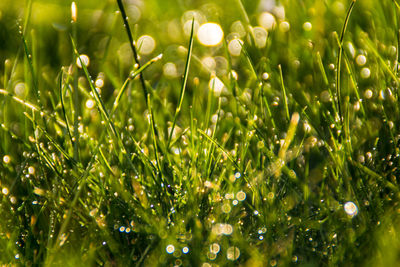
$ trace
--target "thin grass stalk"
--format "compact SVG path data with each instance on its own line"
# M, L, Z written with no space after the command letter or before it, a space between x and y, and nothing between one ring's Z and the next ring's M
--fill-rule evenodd
M341 123L341 124L343 128L343 117L341 101L341 65L343 50L343 44L344 36L346 31L350 16L356 2L356 0L352 0L352 1L348 9L347 13L342 29L339 42L339 48L337 62L336 84L337 96L337 102L339 113L339 119Z
M182 105L188 78L192 52L194 36L194 19L193 17L192 21L190 37L189 41L189 45L186 62L185 68L182 85L181 87L179 101L176 110L168 140L167 145L167 151L169 148L170 144L178 115L179 115Z

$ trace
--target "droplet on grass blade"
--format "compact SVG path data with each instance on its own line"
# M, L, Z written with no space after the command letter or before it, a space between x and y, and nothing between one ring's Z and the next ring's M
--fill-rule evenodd
M368 99L372 98L373 94L373 91L371 89L367 89L364 93L365 98Z
M210 79L208 86L211 91L213 91L214 96L218 97L220 96L222 92L225 87L224 83L217 77L215 76Z
M77 7L75 2L72 2L71 7L71 18L73 22L76 22L77 20Z
M86 104L86 106L89 110L94 108L95 104L95 102L93 100L89 99L88 101L87 99L85 106Z
M240 191L236 194L236 198L240 201L244 201L246 198L246 193L242 191Z
M344 209L347 214L352 217L356 216L358 213L358 209L354 202L349 201L344 204Z
M6 164L10 163L11 161L11 157L9 155L5 155L3 158L3 162Z
M229 53L233 56L240 56L242 48L243 42L243 41L239 39L234 39L230 41L228 45L228 49Z
M2 190L2 192L4 195L8 195L9 191L8 188L4 187Z
M88 56L84 54L82 54L76 59L76 63L79 68L82 68L82 63L87 67L89 66L90 62L90 60Z
M216 254L218 254L220 251L220 245L218 243L214 243L210 245L210 252Z
M276 25L276 21L275 16L268 12L264 12L260 14L258 18L259 25L260 25L265 28L265 29L270 30L274 29Z
M255 41L255 45L259 48L263 48L265 47L268 35L267 31L264 28L260 27L254 27L253 29Z
M362 66L366 64L367 60L367 59L364 55L360 54L362 55L358 55L356 58L356 61L357 65Z
M240 256L240 249L237 247L231 246L233 247L228 248L227 253L227 259L232 261L237 260Z
M365 79L369 78L371 73L370 69L368 68L363 68L360 73L361 77Z

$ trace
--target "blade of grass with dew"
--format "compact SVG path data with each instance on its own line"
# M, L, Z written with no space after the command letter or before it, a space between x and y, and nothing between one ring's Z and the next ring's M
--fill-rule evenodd
M239 42L239 45L240 43L242 49L241 50L243 55L247 62L249 67L250 67L251 73L253 77L252 78L257 81L259 80L259 78L255 69L255 67L251 58L246 48L243 44Z
M124 4L123 6L122 0L117 0L118 6L121 13L122 18L125 29L129 40L130 46L131 49L134 57L134 59L139 68L141 67L136 47L133 39L132 34L129 23L128 22L128 17L125 11ZM154 116L152 109L150 106L149 102L151 99L149 92L147 89L143 73L141 73L139 77L141 85L143 90L144 96L146 102L147 108L149 111L152 132L154 134L153 141L153 145L155 148L155 152L157 149L158 144L157 142L158 134L155 123ZM160 163L161 162L157 161L159 166L160 168ZM156 155L156 158L158 158L158 155Z
M346 17L343 25L340 37L339 44L339 48L337 60L336 81L337 102L339 113L339 119L342 125L343 125L343 117L341 101L342 101L341 96L341 66L342 62L343 44L344 37L350 17L351 14L353 9L356 2L356 0L352 0L352 1L347 11Z
M134 59L139 68L141 67L137 51L132 35L129 23L128 22L128 17L125 11L124 4L123 6L122 0L117 0L118 6L122 16L123 22L126 32L128 36L130 47L133 53ZM141 73L140 76L140 81L143 91L146 103L147 103L148 99L147 94L148 96L148 91L146 87L145 81L143 73Z
M70 221L73 214L74 207L75 207L79 200L80 195L87 182L87 178L90 174L90 171L93 164L95 160L95 154L96 156L98 151L95 151L92 156L90 161L87 166L84 173L82 174L79 180L79 185L77 186L77 190L74 191L75 193L70 205L67 211L65 218L60 227L59 232L55 240L56 241L50 249L49 253L47 254L46 265L51 265L54 259L54 257L57 252L61 247L59 241L61 237L65 232L68 226ZM97 148L98 150L99 146L99 144Z
M34 68L32 57L32 55L28 47L27 40L26 42L25 35L21 32L20 31L21 39L23 44L25 55L26 58L28 63L29 69L31 76L34 92L36 99L37 102L39 106L40 110L43 110L42 104L40 98L40 91L39 89L37 77Z
M322 75L323 79L325 85L328 86L329 84L329 83L326 73L325 68L324 68L320 52L317 52L316 55L318 66Z
M290 119L289 110L288 106L288 102L287 98L286 91L283 78L282 68L280 64L278 66L280 78L281 84L281 88L283 96L285 111L286 117L289 122Z
M63 116L66 126L66 130L70 139L71 143L74 144L74 142L73 138L71 134L70 128L67 117L65 109L64 98L64 92L63 87L64 89L63 82L63 70L61 70L61 72L59 74L58 84L59 90L60 99L62 110Z
M40 111L39 107L33 104L23 100L10 93L4 89L0 89L0 94L7 96L11 98L18 103L36 112L40 112L40 115L43 116L47 117L55 121L60 126L64 128L66 128L66 126L65 122L57 118L53 114L51 115L43 111Z
M253 28L252 28L250 20L246 10L241 0L235 0L236 3L245 22L246 27L246 31L250 34L251 39L254 45L255 41L255 38Z
M177 118L180 112L182 105L188 78L192 52L193 47L194 33L194 17L192 20L191 31L189 40L189 44L187 56L184 73L182 85L181 87L179 99L172 125L170 133L168 139L166 148L169 149L170 145Z
M211 166L213 161L214 155L214 151L215 147L213 143L211 141L207 150L208 151L210 156L207 158L206 165L207 170L206 177L212 178L211 177ZM215 140L215 136L217 129L221 107L221 99L219 96L218 100L217 115L217 120L215 124L214 130L212 132L211 139L214 140Z
M296 112L292 114L292 115L286 137L283 144L280 149L278 153L278 157L279 161L285 164L286 160L286 153L295 135L297 126L300 118L299 114ZM276 170L275 177L280 177L281 167L277 167L279 168ZM280 166L280 164L276 164L278 165Z
M257 135L258 135L260 141L264 142L264 146L266 149L266 156L272 161L270 162L275 162L279 161L279 158L275 155L273 151L272 151L266 146L267 144L265 135L262 132L256 125L253 125L254 130L255 130ZM281 168L282 172L284 173L289 177L293 179L291 180L297 181L297 177L294 171L291 169L285 164L283 164Z
M158 170L158 175L161 175L162 171L162 169L159 157L155 130L154 123L153 119L152 112L151 100L150 95L147 95L148 99L147 101L149 105L149 119L150 127L152 135L152 140L154 148L154 152L156 161L156 165Z
M387 64L384 58L382 57L366 34L365 34L361 40L373 53L376 57L381 63L383 67L392 78L397 84L400 84L400 80L392 70Z
M239 165L236 160L235 160L231 157L230 153L225 150L220 144L210 137L203 131L199 129L197 129L198 132L210 142L212 143L222 151L226 156L235 166L241 173L243 176L245 180L250 186L252 188L253 188L245 174L244 172L243 174L243 170L241 170Z
M123 153L126 154L126 151L123 144L121 139L114 125L114 124L110 118L108 113L100 96L97 90L93 84L90 75L86 66L82 60L78 52L75 44L72 38L71 37L71 41L73 45L74 52L81 63L81 65L84 71L85 75L90 87L92 93L93 93L95 101L100 111L107 123L114 137L122 150Z
M146 69L154 63L158 61L162 58L162 54L161 54L156 57L150 60L138 69L131 72L128 77L125 81L120 90L114 102L112 109L111 114L115 114L114 113L118 106L122 96L125 91L127 87L129 82L131 81L139 75Z

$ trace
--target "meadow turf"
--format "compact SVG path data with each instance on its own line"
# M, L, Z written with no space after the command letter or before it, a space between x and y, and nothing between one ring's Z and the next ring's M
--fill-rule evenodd
M107 0L103 1L1 0L0 8L0 263L6 266L368 266L395 266L400 264L400 189L399 26L400 6L398 0L213 0Z

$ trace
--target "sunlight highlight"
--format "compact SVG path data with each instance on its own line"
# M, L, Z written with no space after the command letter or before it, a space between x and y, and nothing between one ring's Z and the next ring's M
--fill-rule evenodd
M216 46L220 44L222 42L224 35L223 31L220 25L215 23L205 23L200 26L197 32L197 37L200 43L205 46Z

